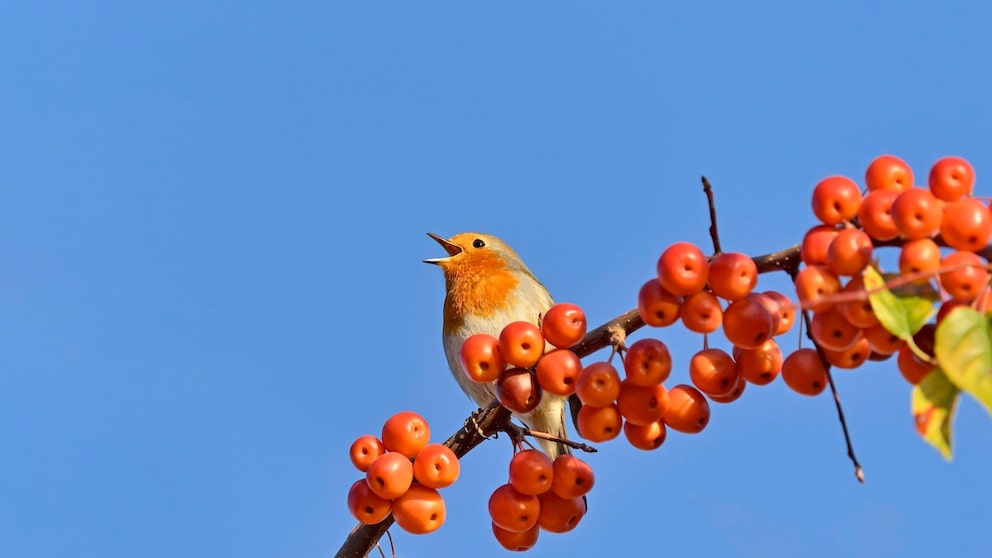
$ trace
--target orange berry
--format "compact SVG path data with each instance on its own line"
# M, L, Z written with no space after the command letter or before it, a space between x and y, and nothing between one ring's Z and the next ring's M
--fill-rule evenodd
M719 396L726 395L736 387L739 374L734 361L730 354L720 349L714 348L709 348L698 351L691 357L689 365L689 375L693 385L705 394Z
M732 252L726 252L715 256L709 263L709 278L708 283L710 291L716 296L729 301L737 300L746 296L754 289L758 280L758 270L753 260L745 254Z
M498 341L496 337L485 333L478 333L467 338L462 345L460 352L460 359L462 367L469 378L476 382L483 383L488 383L496 380L506 367L506 363L500 353L498 346Z
M506 325L501 331L498 340L499 351L504 360L511 365L525 368L534 366L545 352L545 339L539 327L532 323L525 321L516 321Z
M645 282L639 291L637 307L640 316L647 326L662 327L670 325L678 320L682 303L682 298L666 291L657 279L653 278Z
M369 467L366 472L366 481L370 488L377 496L389 500L397 498L409 489L413 480L413 467L409 458L398 452L388 452L379 456Z
M367 434L358 437L352 444L350 448L350 458L353 465L361 472L365 472L375 459L386 451L382 442L373 435Z
M573 530L583 518L586 512L586 505L582 497L568 498L563 498L557 495L552 490L539 495L540 511L538 519L538 524L542 530L554 533L564 533Z
M679 432L692 434L701 432L709 422L710 416L710 408L707 399L699 390L692 386L680 383L669 390L669 404L663 416L663 420L667 426Z
M931 274L936 274L941 264L941 255L939 246L931 238L920 238L906 241L900 250L899 263L900 273L905 275L918 273L927 275L919 279L914 283L923 284L928 282Z
M829 247L840 231L837 227L830 225L817 225L812 227L804 234L800 248L800 259L807 265L827 265L829 260Z
M770 339L754 349L742 349L736 353L736 365L738 374L748 382L758 385L767 385L776 379L781 371L783 356L778 344L774 339Z
M632 447L647 451L658 449L665 441L667 434L667 429L663 421L658 420L647 424L639 425L630 422L626 422L623 427L625 437Z
M815 312L823 311L831 307L836 303L822 300L840 291L841 287L839 278L825 266L814 265L805 267L796 274L794 283L797 296L802 307Z
M551 489L553 477L553 467L551 459L544 453L535 449L526 449L515 453L509 464L509 482L520 494L538 495Z
M577 305L569 303L557 303L545 313L541 320L541 331L546 341L559 348L568 348L582 340L586 333L587 327L587 320L584 311Z
M796 317L795 306L793 302L789 297L782 293L774 290L771 290L761 293L778 303L778 311L779 315L778 326L774 334L776 336L781 335L789 331L794 323Z
M408 491L394 500L392 505L393 517L397 525L411 534L425 534L438 530L446 519L446 508L443 498L436 489L414 483Z
M623 421L622 416L616 403L611 403L600 407L583 404L576 417L576 426L580 435L587 440L594 442L604 442L616 438L621 432Z
M939 277L942 288L955 300L969 301L980 295L989 283L989 275L986 264L977 254L967 251L958 251L947 255L941 263L941 267L948 270L940 273Z
M382 498L374 493L364 478L353 483L347 495L347 503L349 510L358 521L364 524L376 524L382 521L390 514L392 505L391 500Z
M810 333L814 340L823 348L835 351L843 351L851 347L861 335L861 329L849 322L837 306L828 310L814 313L810 327Z
M782 375L783 380L789 388L802 395L813 396L820 394L826 387L828 383L826 370L816 350L809 348L801 348L788 355L783 362Z
M760 303L755 298L744 298L733 302L725 309L723 316L723 328L725 336L733 345L745 348L755 348L771 337L775 330L771 314L766 306Z
M665 249L659 258L657 266L657 272L661 285L669 292L676 295L687 296L701 291L707 283L709 272L709 264L707 259L700 249L692 243L686 242L677 242Z
M626 378L633 384L646 387L660 384L668 379L672 369L672 358L667 347L662 341L652 338L643 338L630 345L623 358L623 366Z
M589 406L602 407L615 402L620 392L620 381L619 373L613 365L606 361L597 361L588 365L580 372L576 382L576 394L582 403Z
M950 156L939 159L931 168L928 180L929 188L938 199L952 202L971 194L975 180L975 173L973 168L967 160L959 157Z
M712 294L706 291L700 291L686 298L681 309L681 319L685 327L691 331L698 333L711 333L719 329L723 322L723 311L719 300Z
M415 480L425 486L437 489L444 488L454 483L460 475L460 463L454 452L445 445L438 443L427 444L413 460L413 472Z
M917 385L925 377L936 368L932 363L922 361L916 357L908 345L904 345L898 352L897 359L897 367L905 380L913 385Z
M536 377L539 384L543 390L557 395L568 396L575 392L575 384L582 369L581 359L573 351L566 349L555 349L545 354L538 362L535 368Z
M871 238L881 241L891 240L899 237L899 231L892 217L892 208L895 200L900 194L900 190L883 189L869 192L862 202L858 215L859 221L863 229Z
M638 425L644 425L661 419L668 404L668 391L663 385L659 384L646 387L639 386L626 379L621 384L620 394L617 401L617 408L626 422Z
M409 458L413 458L430 440L430 429L426 420L418 414L412 411L401 411L388 418L383 425L381 439L385 448L389 452L397 452Z
M553 474L552 491L558 496L565 499L581 497L591 491L595 483L595 476L591 467L584 461L578 457L570 454L561 454L553 461Z
M524 494L515 489L511 484L507 483L496 488L490 497L488 504L489 513L493 523L499 527L508 531L519 533L528 530L537 524L540 505L536 495Z
M914 183L914 175L909 165L901 159L895 156L886 154L875 158L868 166L865 176L865 183L868 191L885 190L901 191L912 187Z
M737 384L729 393L719 396L711 395L707 395L711 401L718 403L725 404L735 401L741 397L745 390L748 383L743 376L739 376Z
M905 345L905 341L890 332L881 324L868 327L863 330L863 334L873 352L879 355L890 355L896 353L901 347Z
M892 213L893 220L901 235L908 239L926 238L934 236L939 230L943 211L941 205L929 190L917 187L903 191L893 202Z
M869 342L859 332L859 336L853 344L848 348L841 351L834 351L829 349L823 348L824 357L833 366L844 369L853 369L860 366L871 356L872 352Z
M757 292L753 292L744 297L754 301L764 307L771 317L772 323L772 336L776 335L781 326L782 314L781 302L776 298L770 296L766 293Z
M847 293L858 293L862 298L842 302L837 305L846 320L856 327L865 328L873 326L879 323L878 319L874 312L867 294L862 276L854 276L842 287L842 292Z
M506 530L493 523L491 523L494 537L501 546L507 550L515 552L521 552L529 550L535 546L539 538L540 530L539 525L535 525L529 529L518 533Z
M940 228L941 238L952 248L959 250L967 250L976 252L986 247L992 237L992 215L986 205L974 198L964 198L950 203L944 211Z
M814 187L812 197L812 209L815 216L823 223L829 225L836 225L852 219L856 216L862 199L860 189L854 181L844 176L831 176L822 180Z
M828 265L835 274L842 276L852 276L860 274L871 261L873 253L873 245L870 236L860 229L848 228L839 232L829 246L828 255Z

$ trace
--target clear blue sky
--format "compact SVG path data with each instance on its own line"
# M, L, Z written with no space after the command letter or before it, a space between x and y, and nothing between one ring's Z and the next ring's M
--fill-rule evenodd
M203 2L18 2L7 6L0 25L0 480L0 557L329 557L355 523L345 508L345 493L357 475L346 458L349 442L403 408L423 413L441 441L475 408L450 379L440 345L442 274L420 260L442 254L425 233L489 232L511 243L558 300L580 304L595 326L631 308L661 249L677 240L708 243L703 173L714 183L725 249L761 254L793 244L812 223L808 192L826 174L860 175L874 155L894 152L922 175L943 154L967 156L978 170L978 193L990 194L991 10L987 2L671 3L459 3ZM700 436L673 435L658 452L639 452L616 439L588 458L598 475L589 514L572 534L544 536L529 556L679 555L849 557L989 556L992 421L974 401L965 398L958 414L955 460L949 463L916 437L909 413L909 389L890 362L836 375L868 484L855 482L830 397L802 398L777 381L715 411L711 425ZM400 557L504 556L489 532L487 497L504 479L511 448L504 437L468 455L460 482L445 491L449 521L432 536L393 533ZM700 338L674 330L639 331L670 343L681 382ZM785 289L784 277L768 276L760 284Z

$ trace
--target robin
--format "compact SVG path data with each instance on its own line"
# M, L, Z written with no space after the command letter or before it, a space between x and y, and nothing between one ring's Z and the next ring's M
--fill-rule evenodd
M555 304L550 294L511 248L495 236L466 232L447 239L432 233L427 234L442 246L449 256L441 258L425 259L424 263L439 265L444 273L446 294L443 309L443 347L450 368L461 389L481 407L489 405L495 398L495 383L481 384L470 379L461 367L460 352L463 342L473 334L485 333L498 337L504 326L515 321L527 321L535 324ZM541 401L532 412L513 415L530 428L566 440L565 419L566 398L545 392ZM569 451L567 447L554 441L536 439L542 450L553 459Z

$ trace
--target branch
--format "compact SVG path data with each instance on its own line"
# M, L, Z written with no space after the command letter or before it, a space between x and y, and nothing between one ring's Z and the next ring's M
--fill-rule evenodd
M709 231L712 241L715 255L722 253L721 245L717 227L717 221L715 204L713 191L710 183L706 176L701 177L703 189L707 199L709 211L710 223Z
M449 437L445 444L460 458L497 432L510 430L510 412L495 401L488 406L478 410L469 417L461 428ZM582 358L610 346L618 339L622 339L645 325L635 307L587 333L581 341L570 349ZM352 530L336 554L335 558L363 558L368 555L393 522L391 515L380 524L368 525L359 524ZM753 257L760 273L799 270L799 244L767 254ZM831 378L830 383L835 395L835 399L851 457L860 472L860 468L854 456L840 404ZM573 420L579 406L572 404ZM574 395L569 399L578 402ZM863 475L859 475L859 479L863 480Z

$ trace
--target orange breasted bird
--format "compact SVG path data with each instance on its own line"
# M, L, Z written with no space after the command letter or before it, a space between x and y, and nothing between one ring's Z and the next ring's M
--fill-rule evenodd
M482 408L495 400L495 382L484 384L473 381L462 369L460 351L464 340L477 333L487 333L498 338L503 327L514 321L528 321L537 325L540 318L555 304L550 294L511 248L495 236L466 232L447 239L432 233L427 234L443 247L449 256L422 260L426 263L438 265L444 272L446 294L443 309L443 348L450 368L461 389ZM539 405L527 414L513 414L530 429L547 433L562 439L566 439L565 420L566 398L545 392ZM553 459L568 451L567 447L552 441L537 439L541 449Z

